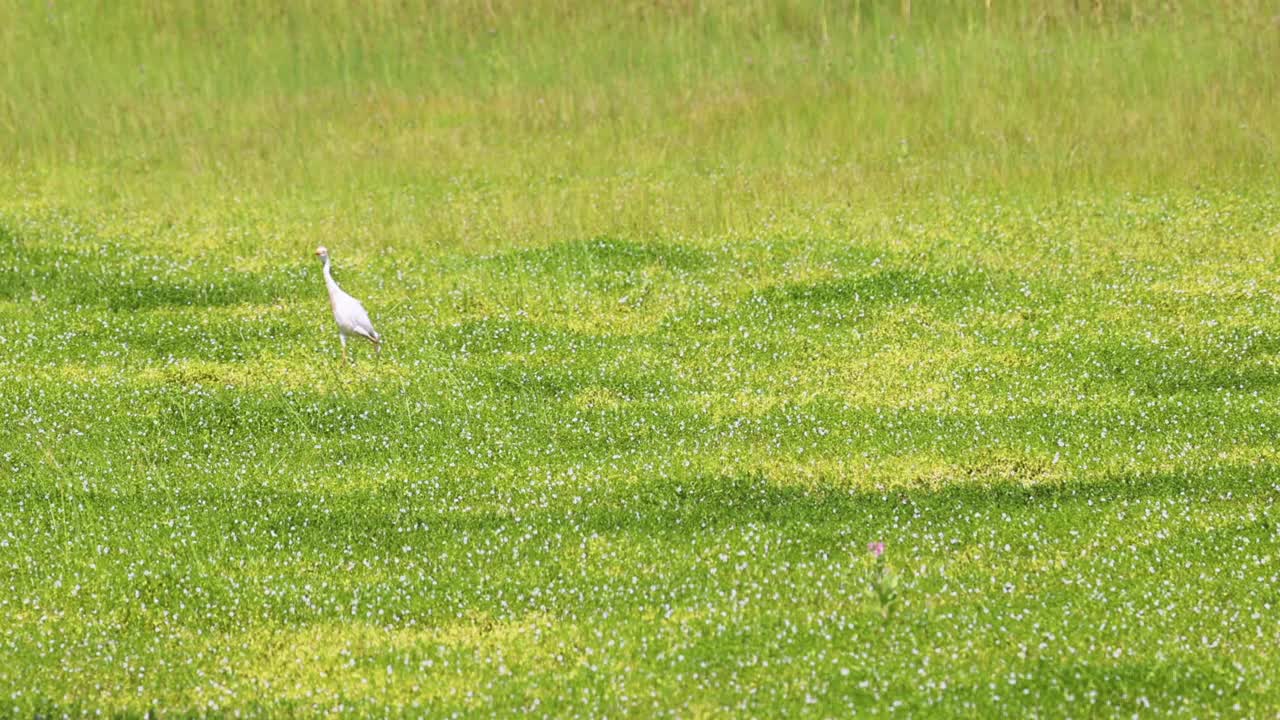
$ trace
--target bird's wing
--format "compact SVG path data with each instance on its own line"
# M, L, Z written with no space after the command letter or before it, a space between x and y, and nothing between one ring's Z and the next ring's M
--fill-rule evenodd
M376 342L380 342L380 336L373 327L371 322L366 313L363 313L363 308L361 308L362 312L361 316L357 321L355 329L356 333Z
M344 293L344 297L339 298L334 307L335 318L339 326L348 333L362 336L377 341L379 337L367 313L360 302L354 298Z

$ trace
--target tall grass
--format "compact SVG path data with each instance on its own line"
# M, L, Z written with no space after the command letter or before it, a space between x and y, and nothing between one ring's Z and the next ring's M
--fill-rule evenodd
M1266 2L1115 3L635 2L600 4L555 0L527 3L262 3L223 0L190 7L7 0L0 37L0 139L6 196L58 205L96 203L183 215L268 206L285 211L311 233L357 233L375 224L384 238L458 244L643 232L647 227L702 235L839 212L848 205L979 191L1040 193L1250 182L1276 173L1279 164L1280 25ZM375 205L383 215L348 223Z

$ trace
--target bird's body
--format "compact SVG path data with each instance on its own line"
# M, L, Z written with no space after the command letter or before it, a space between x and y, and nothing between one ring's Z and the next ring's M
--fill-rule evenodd
M323 260L323 274L334 319L338 326L344 362L347 360L346 340L351 336L364 338L372 342L379 353L381 348L381 338L374 328L368 314L360 302L340 288L332 276L330 268L330 261L327 249L321 246L315 253Z

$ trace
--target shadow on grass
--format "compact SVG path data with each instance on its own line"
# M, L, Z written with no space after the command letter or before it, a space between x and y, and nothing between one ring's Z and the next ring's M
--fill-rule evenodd
M1240 339L1229 354L1222 348L1206 348L1183 338L1170 339L1158 346L1137 336L1103 342L1080 340L1050 346L1050 352L1065 357L1064 366L1088 369L1096 382L1135 389L1146 395L1170 395L1182 393L1212 392L1228 389L1242 392L1268 389L1280 385L1280 375L1266 360L1280 352L1280 338Z
M902 303L925 303L935 310L954 312L971 306L991 303L1017 305L1020 299L1014 279L979 268L932 270L921 268L868 268L862 275L809 282L790 282L755 291L736 308L735 312L747 320L802 323L845 324Z
M1029 487L1006 481L981 486L887 492L814 490L778 485L761 473L733 476L701 476L614 487L573 499L566 493L546 507L532 507L524 490L500 492L481 486L440 487L429 496L410 486L393 486L333 495L319 503L315 493L250 486L220 490L173 490L119 494L98 492L76 495L87 506L108 505L128 515L129 506L147 507L165 499L189 507L221 508L226 512L204 512L192 521L222 526L228 517L248 525L248 517L259 530L322 547L331 547L335 538L356 538L360 545L404 542L405 527L429 527L428 537L447 538L535 528L584 536L617 534L676 540L719 528L750 525L797 527L806 534L848 530L875 531L887 517L904 511L980 524L997 510L1015 517L1025 514L1064 513L1105 503L1231 492L1232 501L1242 502L1269 493L1280 466L1223 465L1202 472L1110 476L1096 480ZM11 503L40 500L49 494L31 486L10 487L3 491ZM1263 518L1252 524L1268 532L1273 519ZM248 515L238 510L254 508Z
M1079 707L1085 715L1106 716L1140 716L1151 713L1194 711L1200 704L1210 708L1223 702L1215 688L1236 687L1236 673L1231 666L1211 656L1171 660L1134 661L1130 660L1064 662L1060 656L1054 655L1044 659L1032 659L1020 671L1034 676L1041 703L1046 707L1058 702L1063 707ZM985 711L998 715L1008 708L1006 703L987 680L974 683L952 683L946 694L952 707L969 707L981 714ZM1237 689L1244 698L1252 694L1247 690ZM1007 687L1005 694L1013 694L1017 688Z
M1013 484L896 493L812 491L778 485L762 474L697 477L604 487L576 502L571 491L539 501L536 491L442 484L427 492L408 485L326 494L252 484L147 490L71 492L27 485L0 485L0 508L24 508L6 519L22 524L25 552L61 559L62 571L82 574L89 591L78 602L94 613L101 588L125 589L153 609L237 605L246 613L270 614L287 607L291 623L340 617L347 606L365 596L399 596L395 612L430 623L466 612L510 612L513 606L576 608L576 594L533 600L522 591L589 576L600 580L595 601L619 609L645 599L607 581L619 572L660 575L664 586L706 582L702 556L741 531L768 539L770 563L813 558L815 553L862 556L868 540L881 539L905 517L962 542L931 552L955 553L972 543L1018 542L1032 516L1044 543L1057 536L1072 547L1090 544L1099 507L1137 500L1199 497L1218 502L1249 502L1271 494L1278 467L1221 466L1205 473L1171 473L1148 477L1121 476L1049 487L1026 488ZM151 578L124 578L139 551L166 570ZM1199 543L1198 529L1172 523L1173 536L1159 545ZM410 595L399 595L406 570L433 580ZM242 603L246 586L274 590L251 603ZM20 582L26 571L16 566L0 572L0 581ZM229 617L217 614L201 619L216 628L232 627ZM97 552L104 544L123 546L108 558ZM192 582L204 588L198 598L186 592ZM326 604L302 603L317 592Z
M25 241L10 229L0 227L0 248L8 257L0 266L0 300L27 301L35 294L64 305L108 308L115 311L142 311L173 307L216 307L250 303L267 303L281 297L301 295L304 272L284 272L265 275L206 265L183 265L166 258L140 254L114 243L101 243L94 247L60 248Z
M681 245L653 242L641 242L605 237L598 237L593 239L568 241L540 248L514 250L494 256L487 261L487 265L499 274L516 274L527 277L547 275L581 279L595 278L607 282L606 277L614 273L634 271L652 267L675 271L690 272L709 267L711 259L703 252Z

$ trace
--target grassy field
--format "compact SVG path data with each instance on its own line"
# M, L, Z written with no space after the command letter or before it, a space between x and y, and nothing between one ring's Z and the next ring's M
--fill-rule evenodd
M272 4L215 0L185 10L126 3L0 0L0 380L0 716L381 715L1073 717L1275 717L1280 706L1280 111L1280 16L1268 2L680 2L439 2L427 12L394 2ZM368 307L387 348L344 367L313 249L330 247L338 281Z

